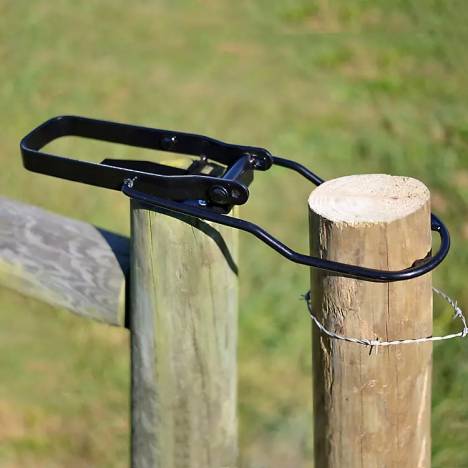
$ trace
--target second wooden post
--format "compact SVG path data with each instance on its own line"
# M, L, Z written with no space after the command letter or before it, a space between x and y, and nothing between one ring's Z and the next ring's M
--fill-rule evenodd
M235 468L237 458L236 379L237 316L237 231L191 218L176 219L153 211L133 201L131 207L131 300L130 313L132 380L132 468Z
M369 348L361 345L328 338L313 327L313 352L315 459L316 468L425 468L430 466L431 439L430 434L431 373L432 344L428 343ZM318 187L309 198L312 253L327 259L385 270L395 270L410 267L416 260L424 258L431 251L430 208L429 190L421 183L410 178L381 175L361 175L331 180ZM431 275L396 283L372 283L313 270L311 288L313 312L328 329L342 335L359 338L391 340L425 337L432 334L432 302Z

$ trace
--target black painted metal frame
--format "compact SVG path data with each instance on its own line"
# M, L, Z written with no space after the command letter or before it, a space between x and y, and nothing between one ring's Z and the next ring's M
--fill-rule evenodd
M266 149L250 146L228 144L205 136L137 126L73 116L60 116L46 121L23 138L20 145L24 166L29 170L66 179L121 191L131 198L167 213L178 213L229 226L252 234L286 258L296 263L329 271L341 275L374 282L390 282L406 280L426 274L440 264L449 252L450 238L447 228L437 216L431 214L431 229L439 233L441 241L438 251L433 255L418 261L407 269L396 271L387 271L330 261L296 252L256 224L227 215L233 206L246 203L249 196L248 185L252 182L254 170L267 171L272 165L281 166L295 171L316 185L320 185L324 180L298 162L271 155ZM200 157L186 170L146 161L128 161L105 159L99 164L62 157L39 151L47 144L58 138L69 135L83 137L144 148L196 156ZM208 176L202 173L202 169L212 161L216 163ZM221 172L217 164L223 165Z

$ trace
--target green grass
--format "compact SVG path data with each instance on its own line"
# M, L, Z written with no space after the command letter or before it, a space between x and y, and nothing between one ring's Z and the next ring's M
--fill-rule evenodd
M17 144L26 131L52 115L72 113L206 134L228 141L261 146L303 162L327 178L354 173L383 172L413 176L430 186L434 208L447 222L453 235L453 253L434 275L436 283L468 309L466 271L468 264L468 113L467 2L426 0L342 0L335 2L295 0L194 0L125 2L121 0L0 1L0 162L1 194L128 234L128 201L119 194L28 173L21 167ZM128 463L128 344L125 332L104 327L37 304L5 291L0 294L0 465L4 467L125 467ZM244 467L310 466L311 442L310 325L299 296L308 286L308 269L290 264L254 240L242 236L240 344L239 349L241 444ZM468 427L468 346L462 341L451 341L434 347L433 418L433 467L468 467L468 447L465 434ZM257 177L249 204L242 212L299 249L307 250L306 201L310 186L279 170ZM442 333L454 327L445 317L450 311L436 300L436 331Z

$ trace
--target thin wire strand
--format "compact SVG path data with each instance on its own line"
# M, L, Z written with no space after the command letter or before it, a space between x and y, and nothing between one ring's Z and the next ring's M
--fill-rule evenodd
M419 338L384 341L377 339L355 338L342 335L329 330L323 325L313 313L310 296L310 290L304 296L309 312L310 316L315 324L321 332L331 338L348 342L369 346L372 348L378 346L389 346L407 344L417 344L429 342L441 341L456 338L465 338L468 334L468 328L466 319L461 309L455 301L442 291L434 287L433 286L433 291L441 297L451 306L455 313L454 314L453 319L459 318L463 325L463 330L459 332L442 336L431 336Z

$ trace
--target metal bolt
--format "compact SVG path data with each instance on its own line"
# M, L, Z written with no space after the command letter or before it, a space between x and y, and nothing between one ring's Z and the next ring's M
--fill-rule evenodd
M165 150L170 150L174 148L177 142L177 140L176 136L167 136L169 137L164 137L161 142L161 147Z
M227 203L230 195L226 188L225 188L221 186L213 186L209 191L209 195L212 202L220 204L224 204Z
M124 184L127 185L128 188L133 188L134 184L134 182L137 180L137 176L136 176L132 178L128 178L124 179Z

